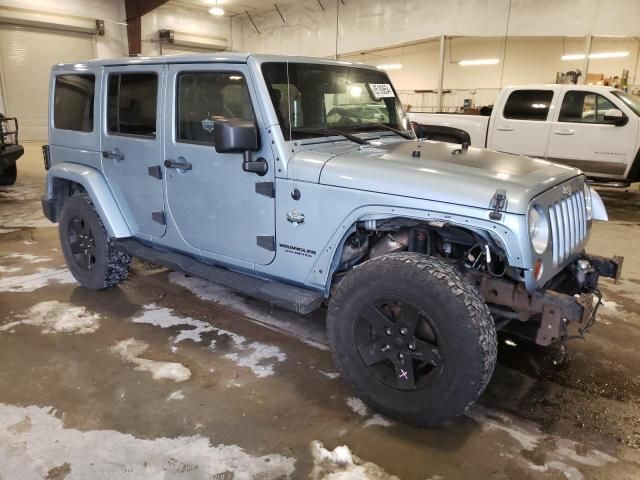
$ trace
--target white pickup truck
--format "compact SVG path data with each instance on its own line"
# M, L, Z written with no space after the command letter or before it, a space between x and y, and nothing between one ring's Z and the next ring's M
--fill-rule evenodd
M549 84L507 87L500 92L490 116L436 113L410 113L409 117L418 135L427 139L457 143L466 143L471 146L541 158L558 163L562 163L579 168L596 181L626 185L640 180L640 100L620 90L604 86L566 85Z

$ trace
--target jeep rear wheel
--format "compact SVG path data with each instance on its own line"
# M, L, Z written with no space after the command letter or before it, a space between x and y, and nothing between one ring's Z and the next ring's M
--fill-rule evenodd
M460 414L478 398L490 380L496 361L497 343L495 327L490 313L478 291L451 266L436 258L410 253L394 253L373 259L354 269L341 281L330 301L327 323L329 341L339 368L358 396L374 408L402 421L432 427Z
M15 184L17 177L17 165L14 163L7 167L0 174L0 186L7 186Z
M68 268L79 283L88 288L96 290L107 288L115 285L126 279L131 258L124 252L116 248L107 233L88 195L84 193L76 193L67 199L63 206L59 222L59 236L63 252Z

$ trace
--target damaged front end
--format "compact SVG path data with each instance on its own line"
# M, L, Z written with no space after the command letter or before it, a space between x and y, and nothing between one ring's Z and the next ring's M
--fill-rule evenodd
M548 282L545 288L529 292L523 283L503 278L498 278L476 270L467 270L466 275L484 297L496 321L496 326L500 329L531 340L540 345L546 346L580 336L584 336L595 321L598 309L602 302L598 285L600 277L611 278L617 281L622 271L623 257L617 256L610 258L588 255L583 253Z

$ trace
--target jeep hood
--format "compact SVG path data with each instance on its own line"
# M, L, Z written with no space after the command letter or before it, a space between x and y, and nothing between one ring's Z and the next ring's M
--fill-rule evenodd
M306 163L310 161L319 167L317 182L325 185L450 203L488 209L493 196L498 189L504 189L507 194L507 212L524 215L531 199L546 190L580 174L580 170L538 159L471 147L462 152L460 145L429 141L402 141L386 144L356 147L351 145L340 148L333 146L300 152L295 156L296 162ZM420 151L419 156L415 156L414 151Z

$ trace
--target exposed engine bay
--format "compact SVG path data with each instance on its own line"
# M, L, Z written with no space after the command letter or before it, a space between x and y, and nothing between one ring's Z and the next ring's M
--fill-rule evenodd
M505 253L489 234L481 231L474 231L440 220L421 222L409 219L397 218L386 220L370 220L358 223L356 230L346 239L337 273L338 277L364 261L394 252L409 251L437 257L449 261L476 287L487 303L496 323L496 327L543 345L548 345L586 334L594 321L602 297L596 287L600 276L617 278L621 272L622 258L618 256L612 260L582 254L540 290L530 293L524 286L522 269L509 267ZM568 327L572 322L580 326L577 335L570 334Z

